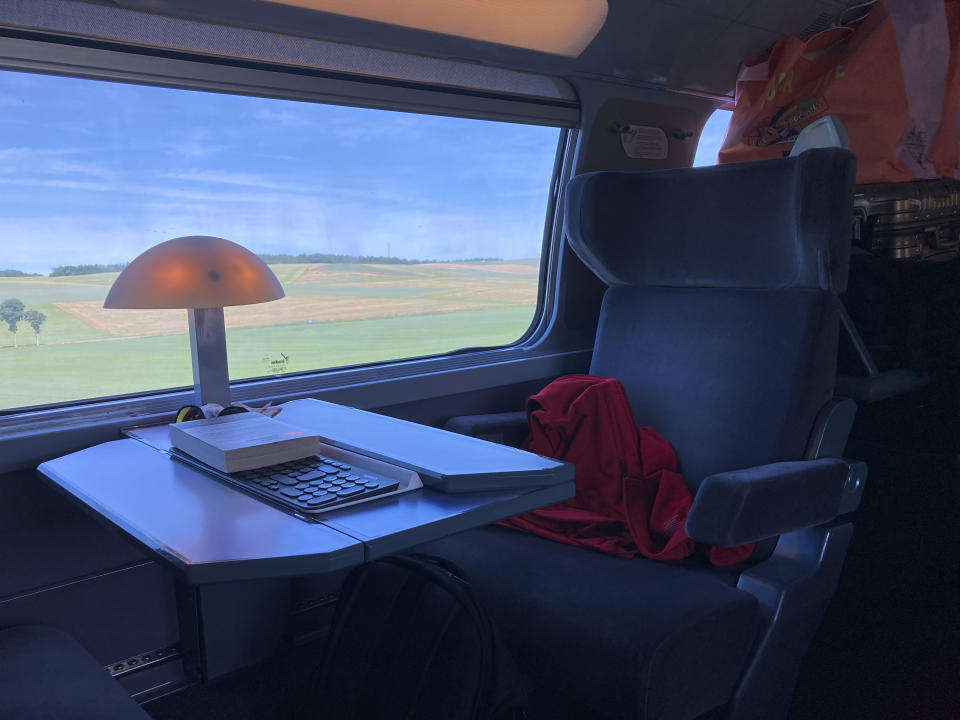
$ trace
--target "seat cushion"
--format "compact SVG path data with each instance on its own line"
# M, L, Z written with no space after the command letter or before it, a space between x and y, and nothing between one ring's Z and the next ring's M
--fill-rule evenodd
M83 648L67 635L51 628L36 626L19 626L0 631L0 715L7 720L92 720L100 718L114 720L150 720L148 716L117 682Z
M493 526L463 533L419 547L417 551L442 556L460 566L489 611L504 640L535 684L550 685L616 720L676 720L693 718L728 701L753 646L758 624L757 599L732 585L729 576L689 565L659 563L639 558L623 559L557 543L532 535Z

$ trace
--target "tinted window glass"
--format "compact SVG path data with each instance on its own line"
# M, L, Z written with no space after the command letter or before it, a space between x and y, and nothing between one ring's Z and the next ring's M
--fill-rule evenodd
M694 167L713 165L717 164L717 156L723 142L732 112L727 110L715 110L707 121L702 132L693 164Z
M0 325L0 409L148 391L192 384L185 311L104 310L101 302L120 268L145 249L166 239L186 235L214 235L235 241L262 255L281 280L288 296L280 302L226 309L231 379L239 379L444 353L466 347L506 345L516 341L529 328L535 311L543 229L560 130L556 128L364 109L0 71L0 301L6 321Z

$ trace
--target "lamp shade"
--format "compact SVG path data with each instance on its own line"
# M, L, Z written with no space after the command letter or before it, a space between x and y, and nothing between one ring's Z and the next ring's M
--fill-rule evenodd
M210 308L260 303L282 298L284 291L277 277L262 260L244 247L225 239L207 236L190 236L172 239L150 248L137 257L120 273L107 295L103 307L134 309Z

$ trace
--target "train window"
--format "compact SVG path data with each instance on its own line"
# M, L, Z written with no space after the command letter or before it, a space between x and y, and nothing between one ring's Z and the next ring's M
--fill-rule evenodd
M226 309L231 380L245 379L448 353L466 347L511 345L524 335L535 318L544 227L561 130L557 127L420 114L16 72L0 71L0 374L0 410L189 386L192 382L185 311L103 310L102 301L121 266L157 242L182 235L214 235L236 241L262 256L282 281L287 297L274 303Z
M730 122L732 111L719 109L713 112L707 121L702 131L693 164L694 167L708 166L717 164L717 156Z

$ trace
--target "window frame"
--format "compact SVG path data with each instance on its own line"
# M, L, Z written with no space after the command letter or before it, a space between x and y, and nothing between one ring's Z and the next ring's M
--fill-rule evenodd
M562 242L561 190L571 175L578 136L579 106L568 101L492 93L264 63L5 28L0 28L0 69L318 103L553 126L561 129L545 217L536 309L529 329L511 345L488 348L465 348L438 355L303 372L275 377L245 379L230 383L232 396L238 401L255 402L269 399L280 402L300 397L320 397L361 407L376 407L496 385L495 375L508 371L512 382L560 374L581 367L585 350L555 352L544 341L555 324L558 267ZM0 472L33 464L38 456L51 457L112 435L121 427L163 420L193 397L192 387L83 400L0 412Z

